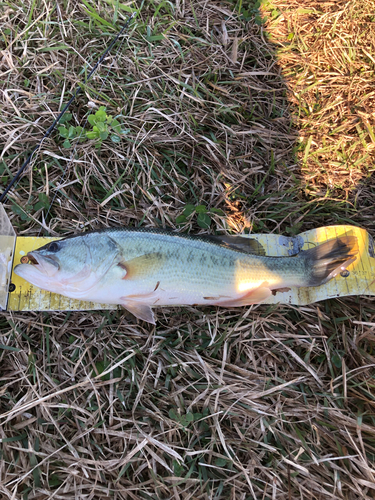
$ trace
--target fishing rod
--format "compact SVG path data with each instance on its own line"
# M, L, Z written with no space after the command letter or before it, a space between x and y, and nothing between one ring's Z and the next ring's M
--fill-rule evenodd
M73 101L82 91L82 87L79 86L53 123L47 130L42 138L39 142L33 149L28 157L0 196L0 203L2 203L10 190L18 180L31 161L34 154L40 147L45 139L49 137ZM124 31L128 28L132 19L137 15L135 11L128 19L122 28L107 48L84 80L84 85L88 82L93 74L115 44Z

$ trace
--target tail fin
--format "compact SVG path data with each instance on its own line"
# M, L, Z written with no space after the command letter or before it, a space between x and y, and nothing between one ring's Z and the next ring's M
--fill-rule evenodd
M306 260L306 268L309 269L309 275L308 286L318 286L327 282L338 274L345 270L348 266L356 260L359 249L358 248L357 236L346 235L330 240L314 248L301 252Z

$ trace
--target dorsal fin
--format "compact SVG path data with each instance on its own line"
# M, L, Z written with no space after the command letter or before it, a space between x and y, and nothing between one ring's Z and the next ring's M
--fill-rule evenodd
M265 256L265 251L262 245L255 239L247 237L242 236L214 235L208 235L204 237L209 240L222 246L247 253L261 256Z

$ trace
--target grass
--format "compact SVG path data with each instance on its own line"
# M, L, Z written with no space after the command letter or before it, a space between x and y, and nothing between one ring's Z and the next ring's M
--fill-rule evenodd
M84 77L87 64L93 65L131 11L140 11L131 29L95 74L72 106L69 126L90 128L86 118L103 106L128 132L116 143L77 136L67 140L56 131L45 143L5 204L17 233L62 235L105 226L134 225L168 227L194 232L274 232L288 235L323 225L349 223L374 231L372 172L374 168L373 61L374 3L356 0L248 2L133 2L77 0L57 3L24 0L0 3L2 92L0 181L4 187ZM354 296L303 307L261 305L243 309L171 308L159 310L157 327L138 322L126 312L4 314L0 319L0 494L3 498L228 499L374 499L375 446L374 405L374 299Z
M331 195L339 191L351 199L353 186L368 179L374 168L374 126L372 81L374 76L374 61L369 50L373 42L373 2L355 2L337 1L334 6L323 3L305 2L305 8L299 8L300 2L291 2L288 11L279 10L270 22L271 39L280 46L280 65L286 68L284 75L288 81L291 91L291 101L299 111L296 123L300 131L300 141L304 152L302 172L304 176L306 194Z

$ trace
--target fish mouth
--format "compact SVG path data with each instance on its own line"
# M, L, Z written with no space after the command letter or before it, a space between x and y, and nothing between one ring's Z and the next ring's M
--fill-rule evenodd
M34 265L38 265L38 261L37 260L34 256L29 253L28 252L27 258L30 263Z
M27 255L29 261L32 266L37 268L40 272L48 276L54 276L58 272L60 268L59 264L55 258L51 256L44 256L40 255L36 252L29 252Z

